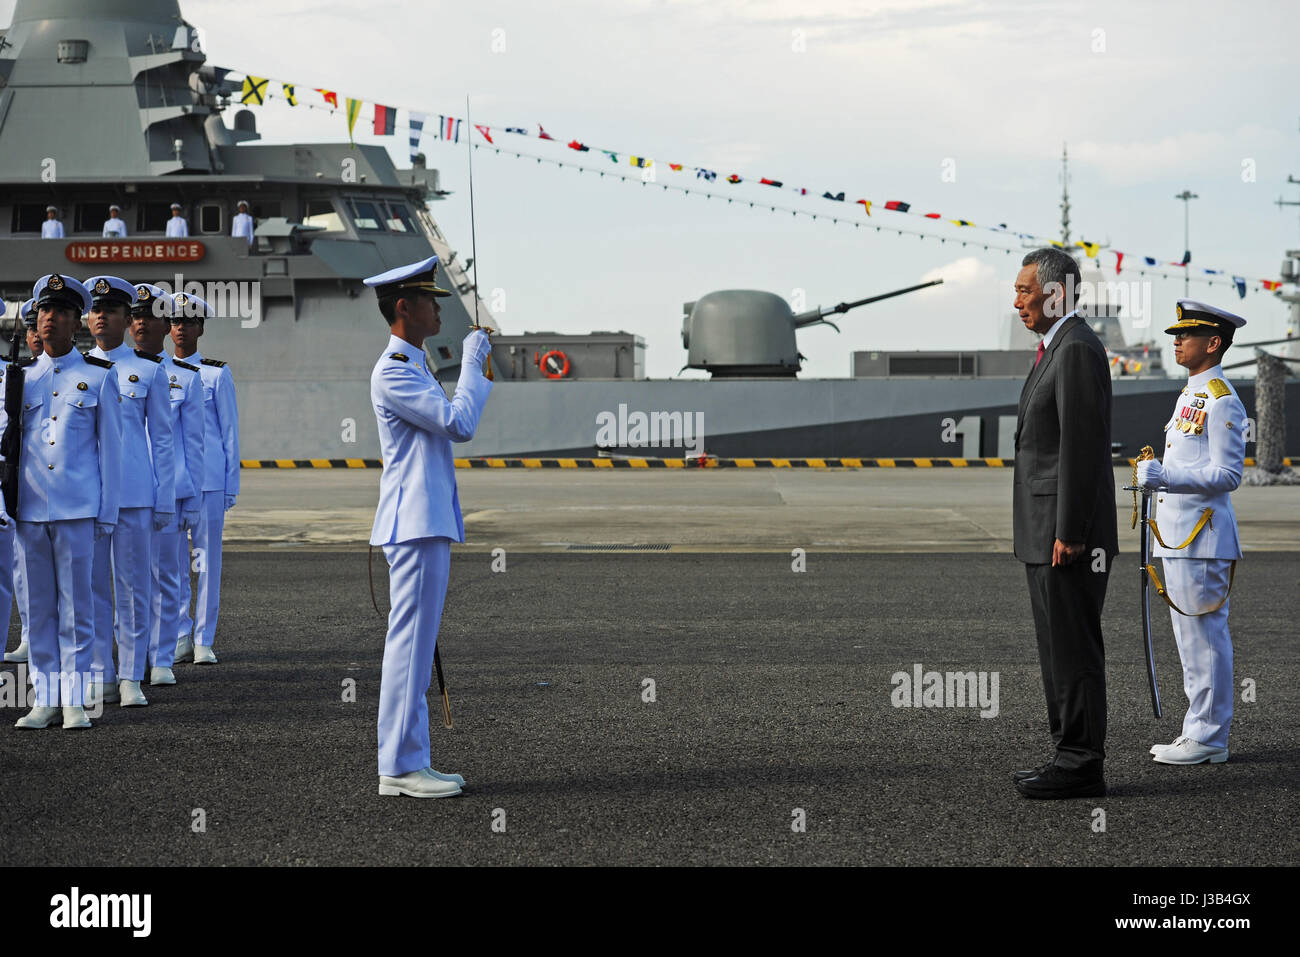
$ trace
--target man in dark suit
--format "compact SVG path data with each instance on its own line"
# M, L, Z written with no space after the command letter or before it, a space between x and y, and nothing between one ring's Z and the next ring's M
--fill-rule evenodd
M1081 278L1078 265L1067 253L1049 246L1026 255L1016 281L1014 305L1026 327L1044 337L1019 402L1013 497L1014 553L1025 564L1055 755L1040 768L1014 772L1015 786L1024 797L1053 799L1105 795L1103 766L1106 717L1104 654L1101 619L1111 559L1118 553L1114 479L1111 460L1111 381L1105 348L1075 309Z

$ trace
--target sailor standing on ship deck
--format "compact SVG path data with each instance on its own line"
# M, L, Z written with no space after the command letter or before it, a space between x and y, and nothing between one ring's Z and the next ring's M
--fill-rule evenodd
M1233 651L1228 623L1230 590L1236 561L1242 556L1230 493L1240 485L1244 469L1246 411L1232 386L1224 379L1220 359L1245 319L1204 303L1182 300L1177 303L1178 321L1165 332L1174 335L1176 361L1188 369L1189 379L1175 403L1173 416L1166 426L1163 458L1137 462L1137 484L1167 490L1156 495L1150 527L1161 539L1154 543L1153 554L1162 558L1172 622L1184 674L1184 688L1189 704L1180 735L1172 744L1151 747L1155 762L1167 764L1222 763L1228 759L1228 737L1233 711Z
M103 224L102 238L126 238L127 232L125 223L120 217L120 207L114 204L109 207L110 218Z
M171 203L172 216L166 223L165 235L170 238L185 238L189 236L188 224L182 213L182 206L178 203Z
M482 369L491 348L486 333L476 329L465 338L459 380L451 401L427 365L423 342L441 329L437 299L451 294L435 285L438 257L434 257L363 280L376 290L380 311L390 326L391 336L371 375L371 396L377 420L383 466L379 502L369 544L382 546L390 569L390 609L381 676L378 724L380 795L434 798L460 795L464 779L432 770L427 698L449 573L451 541L464 542L464 529L455 481L452 443L471 440L492 386Z
M242 200L237 204L238 210L232 221L232 237L246 237L249 244L253 243L254 225L253 218L249 215L247 202Z
M46 212L47 218L42 224L41 234L43 239L60 239L65 238L64 227L62 223L57 217L57 209L53 206L47 206Z

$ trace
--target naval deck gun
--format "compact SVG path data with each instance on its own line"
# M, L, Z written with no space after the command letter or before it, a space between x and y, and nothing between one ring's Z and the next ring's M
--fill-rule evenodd
M688 350L687 368L706 369L716 378L735 377L794 377L805 357L797 349L796 335L797 329L824 323L840 331L828 317L846 313L858 307L940 284L944 281L939 279L850 302L794 313L787 301L772 293L755 290L726 290L709 293L695 301L683 305L682 346Z

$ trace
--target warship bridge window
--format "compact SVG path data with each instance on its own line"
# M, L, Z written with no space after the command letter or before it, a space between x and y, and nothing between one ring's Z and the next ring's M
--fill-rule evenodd
M282 204L279 200L271 201L262 200L253 202L250 211L256 223L261 223L264 219L282 216Z
M200 207L199 214L199 220L200 232L206 234L214 234L222 232L223 211L221 206L216 204L205 204Z
M307 199L304 204L303 225L319 227L327 231L342 231L344 227L341 216L336 212L331 202L327 199Z
M384 227L380 221L380 214L375 203L367 201L351 200L350 204L353 220L358 230L369 231L384 231Z
M43 223L46 219L46 207L49 203L18 203L13 206L11 232L16 233L40 233Z
M409 210L405 205L398 203L388 203L389 216L387 218L387 227L394 232L415 235L419 232Z
M79 233L90 233L101 234L105 221L109 219L109 202L87 202L77 204L75 216L75 231Z
M170 201L144 202L140 204L137 215L137 232L145 233L152 232L164 232L167 221L171 218Z

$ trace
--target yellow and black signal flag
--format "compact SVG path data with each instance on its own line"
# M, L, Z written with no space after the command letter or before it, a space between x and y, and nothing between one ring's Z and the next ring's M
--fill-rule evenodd
M290 106L297 106L296 88L294 84L285 82L282 85L283 98L287 101Z
M241 104L263 105L266 96L269 79L249 75L244 78L241 96Z

